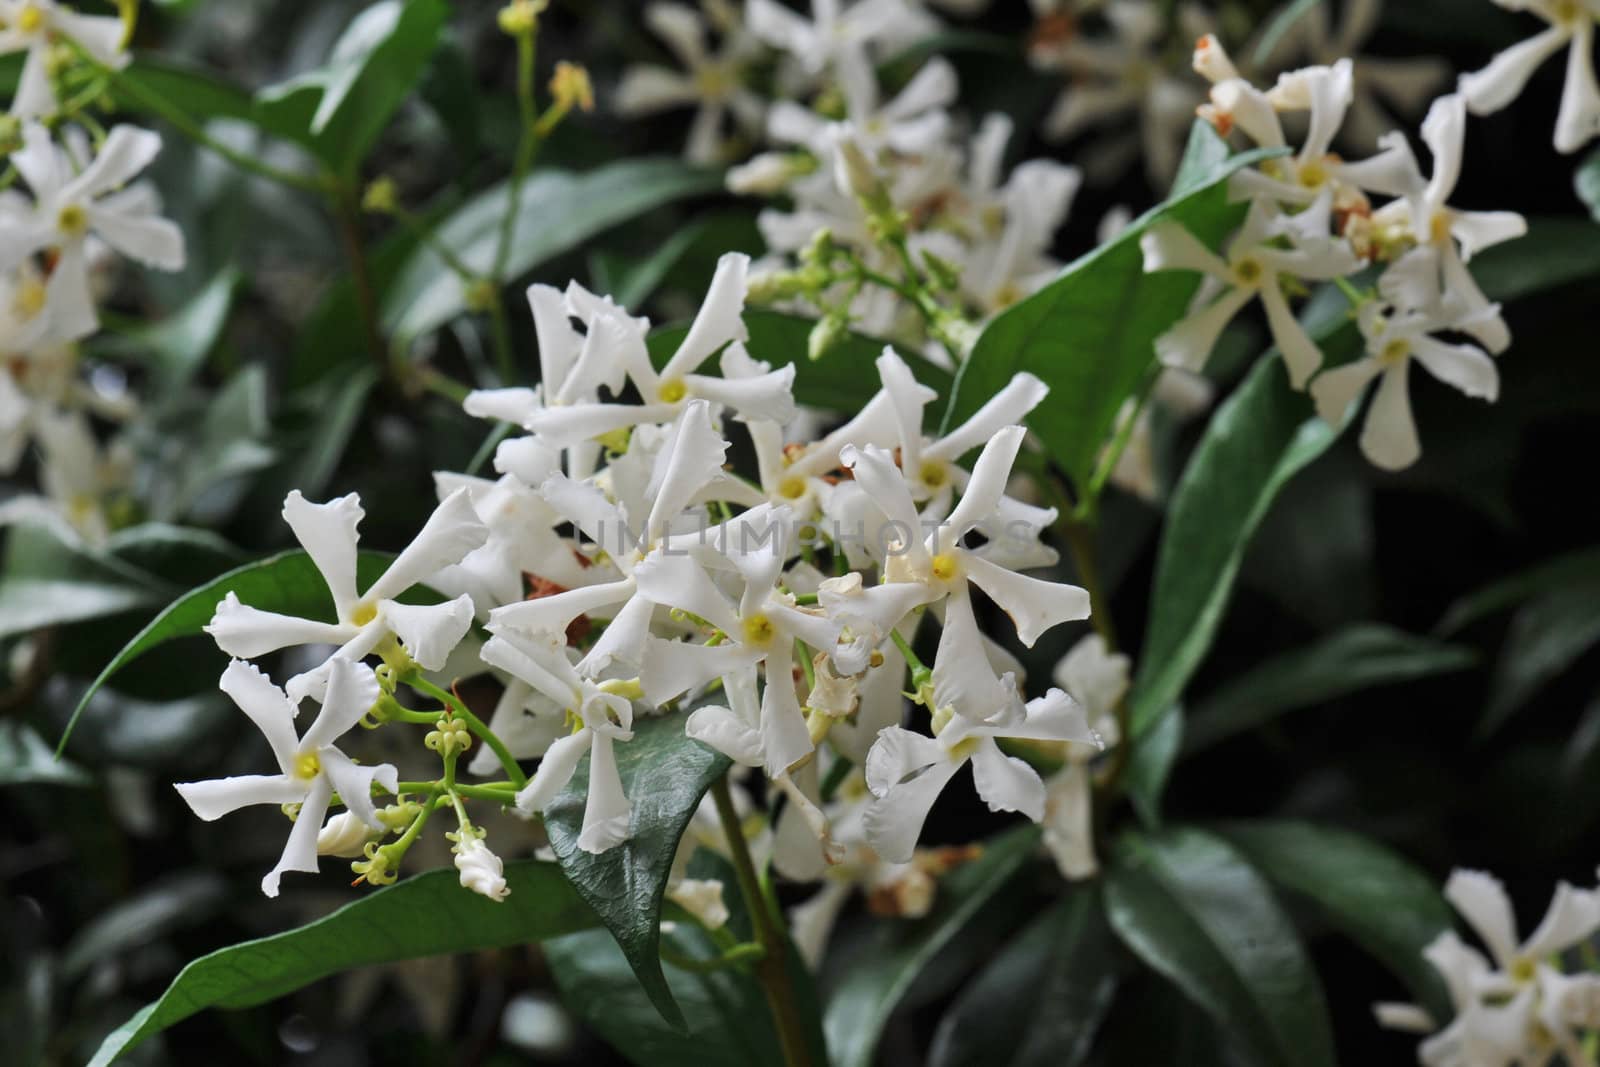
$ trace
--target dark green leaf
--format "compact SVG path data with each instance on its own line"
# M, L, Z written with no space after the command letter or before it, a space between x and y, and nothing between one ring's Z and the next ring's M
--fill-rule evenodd
M1478 731L1480 737L1488 735L1501 726L1546 684L1561 674L1600 641L1600 580L1593 579L1549 592L1523 606L1513 618L1494 671L1488 705Z
M307 131L313 150L337 172L353 175L400 105L412 93L437 45L450 10L441 0L382 0L361 10L335 44L326 65L257 93L258 110L272 122Z
M127 664L156 647L176 639L200 634L227 592L234 592L242 603L259 609L323 621L334 621L332 598L324 581L306 552L295 550L241 566L183 595L160 613L111 660L85 692L63 734L60 745L64 746L75 722L94 693ZM363 550L358 557L358 582L362 588L376 580L393 559L391 554ZM215 652L218 675L225 666L221 652Z
M174 930L204 922L228 896L228 887L220 875L210 871L198 871L159 881L99 914L75 933L64 951L61 962L62 976L69 980L77 978L94 965L136 947L156 941Z
M227 119L251 123L269 134L308 146L310 141L309 131L300 126L288 126L263 111L247 91L206 71L154 53L138 53L133 63L113 79L111 93L119 108L132 113L157 118L163 117L149 105L156 100L165 108L174 108L193 121L202 124L213 119Z
M1176 702L1213 640L1249 540L1281 488L1293 475L1324 452L1340 432L1315 416L1308 398L1291 390L1281 360L1270 356L1261 361L1239 389L1216 411L1174 492L1157 560L1150 619L1134 689L1132 719L1135 738L1143 734L1164 709ZM1335 335L1352 343L1348 329Z
M313 431L303 448L298 451L288 478L288 484L308 495L320 494L331 481L359 423L367 401L377 383L377 373L369 363L354 365L344 374L319 383L319 387L310 391L314 414Z
M1400 978L1414 997L1438 1018L1449 1017L1449 998L1439 975L1420 953L1440 933L1452 928L1453 914L1430 877L1377 841L1350 832L1299 821L1261 820L1224 823L1216 828L1274 883L1311 901L1335 928L1350 936Z
M1184 746L1185 753L1196 752L1267 722L1284 713L1321 704L1370 687L1392 684L1468 668L1477 661L1472 649L1442 643L1374 623L1349 626L1313 644L1276 657L1223 686L1192 712Z
M596 283L621 306L632 309L641 307L669 275L673 268L706 230L706 222L702 220L684 226L642 258L625 266L609 266L609 280L603 284L597 279Z
M802 404L838 411L856 411L877 392L879 385L874 362L882 353L886 342L851 333L815 362L807 358L807 339L816 320L785 313L758 309L745 311L744 320L750 334L746 347L753 358L777 367L791 363L797 367L793 395ZM653 362L664 365L688 331L687 324L674 324L652 331L647 343ZM951 381L949 373L917 354L901 351L919 381L947 396ZM714 360L701 370L706 373L714 372Z
M1125 789L1141 820L1148 826L1159 825L1161 800L1172 771L1178 759L1188 726L1182 708L1175 704L1167 707L1133 747L1125 773Z
M1258 151L1230 156L1228 146L1207 123L1196 122L1178 179L1168 200L1140 218L1115 239L1067 266L1054 281L996 317L984 330L960 372L945 420L947 428L971 415L1019 371L1031 371L1052 388L1049 395L1028 420L1051 456L1081 490L1088 486L1102 447L1124 402L1153 369L1155 338L1180 318L1199 283L1199 276L1185 272L1144 273L1139 241L1144 230L1156 219L1169 218L1186 226L1203 242L1215 247L1239 221L1243 208L1228 201L1224 180L1235 171L1274 153Z
M1336 1060L1322 988L1294 929L1262 878L1237 851L1216 836L1190 827L1151 834L1128 831L1115 844L1106 887L1108 920L1122 941L1150 967L1170 980L1212 1016L1254 1064L1292 1067L1332 1067Z
M1574 175L1574 188L1579 198L1589 209L1595 222L1600 222L1600 149L1595 149L1581 162Z
M143 1040L208 1007L242 1008L270 1001L328 975L371 964L517 945L546 940L594 926L596 919L553 864L532 860L507 864L505 873L511 894L498 903L463 889L454 869L435 870L376 891L319 920L287 932L221 949L188 964L163 995L106 1038L90 1067L103 1067Z
M208 530L157 523L144 523L112 533L105 544L106 552L120 560L181 588L190 588L244 562L243 552L220 536Z
M57 759L49 747L29 725L10 719L0 720L0 786L39 785L59 785L86 786L92 783L89 775L75 764Z
M1492 299L1504 302L1600 275L1600 240L1596 239L1594 224L1588 220L1569 218L1532 218L1525 237L1489 248L1472 259L1471 267L1474 277Z
M105 617L151 604L170 594L169 587L151 574L85 544L71 530L27 522L10 527L6 535L4 566L0 571L0 637L9 637L45 627Z
M545 826L554 853L576 890L591 905L620 946L657 1011L672 1025L681 1029L686 1022L661 971L659 951L662 900L679 840L705 792L731 765L726 757L684 735L681 714L636 721L633 739L614 747L624 789L631 803L630 837L625 842L597 855L578 848L588 785L588 760L583 762L567 787L545 810Z
M866 950L831 992L823 1018L829 1046L836 1067L871 1067L879 1035L896 1005L937 953L963 928L1025 864L1038 844L1039 828L1028 824L986 842L982 857L942 878L933 910L926 917L912 922L879 925L873 933L880 939Z
M929 1054L930 1067L982 1067L999 1062L1017 1067L1074 1067L1087 1056L1116 987L1115 945L1104 919L1098 885L1091 882L1073 886L1048 910L1023 929L972 980L943 1014Z
M717 191L721 184L721 175L668 159L629 159L579 174L545 169L530 176L523 185L505 271L505 281L521 277L545 261L630 218L676 199ZM416 249L384 295L380 317L386 331L411 339L436 329L467 310L466 294L460 277L429 247ZM473 271L484 275L491 271L510 194L510 182L496 184L442 219L435 237Z
M152 393L163 396L189 383L218 341L229 316L242 277L236 269L226 268L180 309L159 322L139 325L122 334L107 335L97 346L99 353L141 359L150 365Z
M1478 621L1542 594L1581 584L1587 585L1600 581L1600 548L1590 548L1553 558L1484 587L1454 603L1433 631L1440 636L1451 636Z

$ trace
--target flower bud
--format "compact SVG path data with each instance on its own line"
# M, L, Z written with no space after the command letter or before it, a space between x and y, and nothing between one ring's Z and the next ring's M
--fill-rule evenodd
M539 17L548 5L548 0L514 0L498 12L498 25L503 32L513 37L530 36L536 32Z
M330 817L318 833L317 842L317 854L351 858L362 856L368 842L377 840L381 833L372 829L352 812L347 811Z
M723 884L718 880L705 880L684 878L669 886L667 893L668 898L686 910L708 929L716 930L726 924L730 916L723 897Z
M490 850L481 837L465 829L459 835L461 839L455 847L455 865L460 873L460 884L464 887L497 902L502 901L511 893L503 875L503 864L500 858Z
M586 113L594 109L595 103L590 77L585 67L565 61L557 63L549 85L550 91L554 99L554 106L563 111L569 110L575 106Z
M841 314L831 313L816 322L808 336L808 358L812 361L817 361L843 341L848 331L848 322Z
M398 205L398 198L396 186L393 180L385 176L376 179L367 186L362 199L362 210L371 214L386 215L395 213Z

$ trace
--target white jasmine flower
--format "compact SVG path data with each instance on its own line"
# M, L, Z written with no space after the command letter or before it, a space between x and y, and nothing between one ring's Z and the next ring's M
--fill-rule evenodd
M1045 784L1027 763L1003 753L995 739L1006 738L1097 743L1080 706L1066 694L1054 688L1047 695L1029 702L1020 721L1001 727L975 722L960 714L948 715L933 738L896 727L885 728L868 754L866 765L867 785L876 799L866 808L864 823L867 840L886 861L909 862L926 816L945 785L961 767L971 761L977 792L993 811L1018 811L1037 823L1044 818L1046 797Z
M562 708L577 729L550 745L535 774L515 798L518 810L530 815L544 810L568 784L584 754L590 754L587 802L578 844L585 852L601 853L628 838L631 808L618 771L613 743L631 740L632 702L579 675L568 658L563 641L553 635L524 633L491 623L492 636L481 652L484 662L507 672Z
M1130 661L1126 655L1110 653L1101 635L1091 633L1078 641L1053 672L1056 684L1079 702L1100 745L1069 743L1064 746L1064 765L1047 783L1043 839L1064 879L1077 880L1093 876L1099 869L1093 846L1092 776L1088 765L1099 752L1121 742L1116 709L1130 685Z
M131 59L124 50L127 29L120 17L82 15L58 0L0 0L0 55L22 51L26 52L10 113L20 119L43 118L53 114L58 104L50 72L50 52L58 38L67 38L81 46L96 62L113 69L123 69Z
M775 0L748 0L745 16L750 32L770 46L793 55L811 75L819 74L831 64L846 62L867 63L866 50L888 42L916 39L938 27L936 21L903 0L812 0L810 20Z
M731 917L723 896L723 884L720 880L684 878L673 882L667 887L666 897L686 910L708 929L715 930L724 926Z
M322 504L312 504L295 489L286 498L282 515L324 579L332 596L337 622L325 623L257 609L241 603L230 590L205 629L226 653L248 659L291 646L329 644L340 646L322 666L291 678L286 688L292 699L320 695L335 660L357 661L374 652L390 635L398 639L412 659L426 670L438 670L472 624L473 600L465 594L448 603L426 606L405 605L394 599L485 543L488 532L474 511L466 489L453 492L437 508L417 536L363 594L356 589L358 526L364 514L356 493Z
M692 161L707 165L723 161L727 147L723 133L725 117L731 112L739 128L751 133L760 131L765 108L762 98L742 83L744 64L752 57L749 39L737 30L729 34L718 52L712 53L707 44L708 23L705 17L688 5L658 2L645 6L644 22L665 43L685 69L684 73L653 65L635 65L626 69L613 97L617 112L627 117L638 117L685 106L698 106L684 153Z
M89 284L90 259L88 241L91 236L137 262L163 270L181 270L185 261L183 235L175 223L156 214L152 199L142 189L122 187L146 168L160 150L161 138L153 132L125 125L113 127L96 157L76 173L71 157L53 143L44 126L30 122L23 127L23 147L11 154L10 161L33 194L33 205L22 211L13 206L0 211L0 223L15 231L0 250L0 269L14 269L29 253L52 248L57 254L48 289L52 321L68 337L91 332L98 321Z
M1226 259L1210 251L1179 223L1158 220L1140 237L1145 271L1192 270L1207 275L1187 317L1156 339L1156 352L1165 364L1200 371L1224 328L1248 302L1259 297L1266 311L1273 339L1283 356L1293 388L1301 389L1320 365L1323 356L1294 316L1281 285L1281 278L1325 280L1353 273L1360 265L1345 242L1328 237L1332 193L1327 190L1297 216L1276 216L1258 200L1253 200L1244 223L1227 247ZM1288 239L1289 248L1280 247L1280 239Z
M300 805L280 862L262 879L261 889L268 897L277 897L280 878L285 871L315 872L324 816L335 791L350 813L375 830L382 829L370 796L374 783L393 794L398 786L398 772L392 765L359 766L333 744L353 727L377 701L382 693L373 672L364 665L337 659L330 669L321 711L302 737L295 734L296 705L256 667L235 659L223 673L219 686L262 731L280 768L280 774L239 776L174 786L198 817L211 821L245 806L257 804Z
M1462 76L1459 88L1473 114L1484 115L1501 110L1519 96L1536 68L1564 45L1568 47L1566 77L1554 134L1554 146L1563 153L1574 152L1600 132L1600 87L1597 83L1593 55L1595 28L1600 18L1600 7L1592 0L1494 0L1500 7L1533 13L1550 24L1545 30L1497 54L1485 69Z
M1360 438L1361 449L1373 463L1387 470L1398 470L1413 464L1422 454L1409 399L1408 375L1411 363L1416 360L1436 378L1455 387L1468 396L1493 402L1497 398L1499 381L1494 361L1481 349L1471 344L1452 344L1433 338L1432 333L1458 327L1425 311L1394 311L1378 301L1362 305L1357 319L1366 344L1366 356L1320 374L1310 387L1321 418L1337 426L1355 399L1375 377L1380 382Z
M460 833L460 840L453 847L455 867L459 870L460 883L463 887L497 902L502 901L511 894L504 877L502 860L490 850L480 833L464 829Z

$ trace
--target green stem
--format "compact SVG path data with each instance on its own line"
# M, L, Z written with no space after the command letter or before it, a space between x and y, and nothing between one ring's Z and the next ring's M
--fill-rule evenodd
M486 725L452 694L427 680L417 671L404 679L406 684L438 700L466 723L470 731L493 751L513 784L519 790L526 786L527 778L500 739Z
M777 1030L785 1067L809 1067L811 1057L788 970L787 939L765 898L724 776L712 785L711 792L728 843L740 890L749 913L756 940L764 952L755 962L754 973L762 987Z
M1131 440L1152 393L1160 372L1156 370L1147 375L1140 389L1134 409L1118 429L1110 444L1103 453L1090 481L1087 492L1074 510L1074 517L1080 520L1090 520L1105 485L1113 473L1121 457Z
M661 958L675 968L693 973L707 973L760 960L766 951L759 943L747 942L737 944L716 956L705 959L697 959L680 952L663 942L660 950Z
M334 213L340 237L349 265L368 353L381 379L392 380L394 376L388 353L381 334L376 294L360 230L360 206L356 194L347 187L330 194L330 204Z

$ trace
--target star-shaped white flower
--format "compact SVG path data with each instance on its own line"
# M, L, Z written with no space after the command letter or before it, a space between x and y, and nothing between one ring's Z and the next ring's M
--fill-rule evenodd
M253 665L234 659L222 675L219 686L264 734L281 772L275 775L253 775L179 784L174 786L198 817L210 822L245 806L260 804L301 805L280 860L261 882L262 893L270 897L278 896L280 876L287 871L317 872L318 837L334 793L350 812L373 830L383 830L371 798L374 783L393 794L399 785L396 767L386 764L370 767L358 765L333 744L367 714L382 694L372 669L358 663L337 660L330 671L321 710L303 736L295 735L296 704Z
M1596 25L1600 20L1600 4L1593 0L1494 0L1501 7L1533 13L1550 24L1545 30L1498 53L1484 69L1461 77L1460 88L1473 114L1484 115L1499 111L1516 99L1538 67L1564 45L1569 46L1566 76L1554 134L1554 146L1563 153L1574 152L1600 133L1600 87L1596 78L1593 54Z
M60 38L66 38L78 44L100 64L117 70L125 67L131 59L124 51L125 25L120 17L83 15L57 0L0 0L0 55L22 51L26 52L10 113L20 119L45 118L56 110L58 103L50 72L50 52Z

